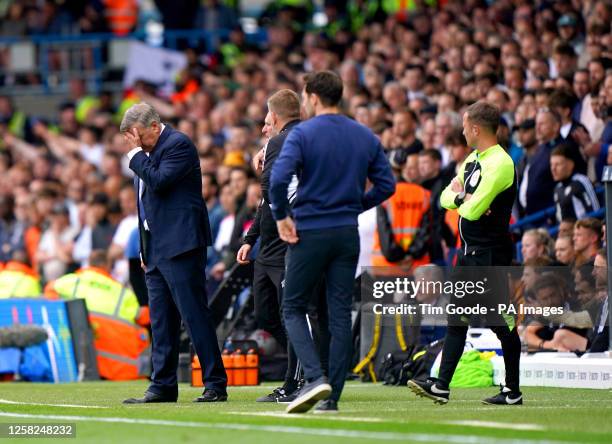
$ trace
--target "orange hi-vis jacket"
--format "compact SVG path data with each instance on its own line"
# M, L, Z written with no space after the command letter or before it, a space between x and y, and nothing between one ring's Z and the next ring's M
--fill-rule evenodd
M399 182L396 186L396 192L381 206L386 210L393 234L394 240L403 250L407 252L413 240L415 235L421 226L424 216L429 212L431 195L429 191L417 184L404 182ZM383 254L379 234L379 230L375 231L372 255L372 266L377 267L398 265L388 261ZM430 262L429 255L426 254L419 258L413 258L413 266L423 265Z
M143 377L142 369L147 367L150 341L147 330L138 325L143 312L133 291L113 278L104 270L92 266L79 270L75 273L67 274L48 284L45 289L45 295L50 298L73 299L84 299L89 312L89 317L94 333L94 345L96 350L99 373L103 378L111 380L128 380Z

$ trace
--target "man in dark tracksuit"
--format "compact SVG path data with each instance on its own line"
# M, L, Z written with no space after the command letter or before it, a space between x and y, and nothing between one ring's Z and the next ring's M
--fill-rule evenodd
M356 217L363 211L380 204L395 192L395 182L381 143L369 129L340 114L338 105L342 97L343 84L338 75L328 70L306 75L302 102L307 115L312 118L299 124L291 131L273 168L270 183L271 207L281 238L290 244L286 270L286 280L283 297L283 315L289 338L304 369L305 384L294 401L287 408L287 413L301 413L310 409L317 401L325 399L317 408L319 413L336 412L352 354L351 313L354 279L359 253L359 237ZM313 289L325 274L331 340L329 352L329 384L323 369L307 324L306 314ZM287 191L293 177L299 170L299 178L297 196L290 213ZM374 185L366 194L365 189L367 178Z
M244 244L237 253L237 261L243 265L249 262L248 255L260 237L260 247L254 266L253 289L255 305L255 311L258 327L266 330L288 351L288 366L283 386L275 389L268 395L258 398L257 402L285 402L292 400L300 379L297 358L293 349L288 341L281 319L280 307L282 295L282 283L284 278L287 244L279 237L275 221L272 216L269 204L269 184L272 167L281 150L284 142L291 129L299 123L300 113L299 96L291 90L283 89L271 96L268 101L269 111L265 119L265 125L272 128L272 136L264 149L263 170L261 180L262 195L263 199L257 211L254 221L244 239Z
M513 245L509 233L509 222L516 193L517 180L512 159L497 142L496 133L500 117L497 107L485 102L478 102L468 107L463 119L464 134L469 146L476 148L466 159L458 174L440 196L443 208L459 210L459 228L462 244L456 267L453 271L453 281L475 282L484 281L484 291L461 295L453 294L450 303L460 307L474 307L479 303L487 308L486 323L495 333L501 342L506 373L506 383L498 395L485 399L483 403L499 405L522 405L522 395L519 388L519 366L521 345L514 319L506 314L499 312L498 304L509 304L509 296L503 267L510 266L513 255ZM449 385L464 349L467 332L471 319L468 315L449 314L447 330L438 379L432 378L425 381L409 380L408 387L419 396L425 396L440 404L448 403L449 396Z

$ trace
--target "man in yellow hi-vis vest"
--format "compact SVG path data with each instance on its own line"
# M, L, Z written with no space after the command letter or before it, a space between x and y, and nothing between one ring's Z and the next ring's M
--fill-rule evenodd
M0 299L11 298L39 297L42 291L39 277L35 271L24 262L16 260L11 260L5 264L0 273Z
M105 379L118 380L134 379L144 376L141 370L148 361L149 337L147 330L140 326L148 323L148 308L139 306L138 301L134 292L111 277L108 271L105 251L95 250L90 255L90 266L63 276L48 284L44 294L49 297L58 297L62 299L84 299L88 309L90 319L94 332L94 343L97 353L97 358L100 375Z

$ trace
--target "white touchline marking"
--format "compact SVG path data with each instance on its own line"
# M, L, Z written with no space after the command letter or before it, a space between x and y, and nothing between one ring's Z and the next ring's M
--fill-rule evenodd
M43 415L0 412L0 417L66 421L77 421L111 423L138 424L160 426L217 429L221 431L228 430L294 434L320 436L350 438L358 438L374 440L428 442L462 444L490 444L493 437L468 435L389 432L379 432L360 430L313 428L290 426L264 425L225 423L203 423L197 422L115 417L96 417L65 415ZM523 439L511 439L495 438L495 443L510 444L578 444L567 441L559 441Z
M265 383L267 385L259 384L261 385L241 386L229 386L227 389L231 391L236 390L238 391L243 390L256 390L273 389L279 386L278 385ZM356 388L358 389L362 388L364 389L376 387L383 387L383 384L346 384L344 389L352 389ZM203 389L200 387L193 387L189 386L185 389L192 389L201 391ZM389 387L389 391L391 391L391 387Z
M21 405L41 406L58 407L76 408L93 409L106 409L110 407L103 406L83 405L63 404L41 403L15 401L4 399L0 399L0 404Z
M546 430L546 427L536 424L529 424L496 422L490 421L468 420L457 420L453 421L448 421L444 424L459 425L481 427L495 428L504 429L519 430L530 431L541 431Z
M271 411L265 412L245 412L229 411L223 413L247 416L263 416L270 417L268 416L291 419L312 419L335 420L342 421L365 422L384 422L384 418L375 418L371 417L367 418L363 417L351 417L339 416L335 414L328 415L324 414L313 414L303 415L289 414L281 412L275 412Z

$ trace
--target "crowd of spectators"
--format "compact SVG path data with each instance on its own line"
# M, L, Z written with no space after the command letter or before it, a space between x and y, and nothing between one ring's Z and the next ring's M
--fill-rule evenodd
M522 251L524 259L523 271L514 292L515 302L537 307L555 306L563 308L563 313L550 316L526 316L524 320L523 340L527 348L533 350L578 351L600 352L608 349L607 306L607 263L606 250L602 248L604 235L602 221L587 217L576 221L565 220L556 239L552 238L546 229L532 229L525 232L522 239Z
M20 112L9 97L0 97L0 262L24 255L46 282L76 267L87 264L89 251L105 249L117 279L127 279L126 255L137 258L136 199L131 174L125 161L126 145L116 123L127 106L143 99L156 107L164 120L189 136L198 147L203 178L202 192L208 207L214 239L207 270L213 281L219 281L235 263L235 256L260 200L261 190L252 160L266 142L268 131L264 124L267 97L282 87L301 91L303 73L313 70L335 69L343 78L345 112L374 131L382 141L398 179L421 185L431 193L433 222L429 251L432 262L444 264L456 243L455 234L438 202L440 193L470 152L461 133L463 108L484 98L502 110L498 139L516 163L519 188L513 223L553 206L557 209L527 226L518 260L537 261L544 256L564 264L574 263L576 257L593 261L602 242L601 225L596 243L585 246L581 232L597 225L588 218L602 206L597 192L604 166L612 163L612 32L612 5L604 0L569 1L441 1L437 8L390 12L371 1L325 2L328 25L317 26L304 22L303 11L282 7L266 22L267 41L260 46L246 45L243 31L235 27L234 10L215 1L203 2L197 16L207 16L198 26L222 24L234 30L214 54L203 54L200 48L185 48L189 64L176 79L176 94L163 98L152 84L138 82L119 99L108 93L93 97L79 80L72 81L69 99L61 105L53 122ZM1 35L64 31L62 26L81 27L81 31L106 30L97 2L50 2L16 1L7 6L0 30ZM561 224L556 240L551 239L546 228ZM76 3L84 8L77 17L69 9ZM173 14L161 8L157 12L168 21Z

